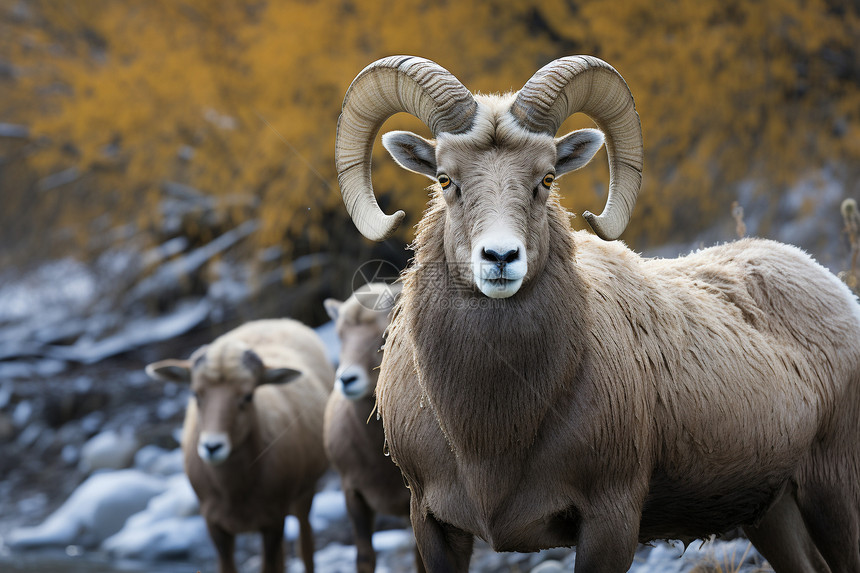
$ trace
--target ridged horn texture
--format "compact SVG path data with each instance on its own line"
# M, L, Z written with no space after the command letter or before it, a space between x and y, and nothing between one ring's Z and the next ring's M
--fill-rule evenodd
M380 209L373 191L371 176L371 154L375 138L382 124L392 115L399 112L410 113L426 124L435 136L441 133L462 133L471 129L477 108L474 97L451 73L430 60L411 56L391 56L372 63L356 76L346 93L337 129L335 156L339 184L345 205L357 228L368 239L380 241L392 235L406 214L399 210L393 215L387 215Z
M621 75L610 64L591 56L570 56L555 60L536 72L520 91L510 111L521 125L530 131L547 133L554 136L564 121L572 114L582 112L589 116L605 134L610 173L610 182L607 203L599 217L586 210L583 215L599 237L605 240L616 240L625 229L630 219L641 184L643 164L643 145L640 121L630 90Z

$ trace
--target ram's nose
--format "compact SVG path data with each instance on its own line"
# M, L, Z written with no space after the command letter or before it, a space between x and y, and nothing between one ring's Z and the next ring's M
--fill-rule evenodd
M476 285L482 293L491 298L505 298L511 296L517 292L522 284L528 268L525 245L514 233L501 229L482 235L473 247L472 256L473 275Z
M370 394L373 389L368 375L364 368L354 364L339 368L336 374L335 389L339 391L348 399L355 400L362 398Z
M490 248L484 247L481 253L483 260L494 264L503 265L516 261L519 257L519 248L517 247L504 250L503 249L497 250Z
M205 462L214 465L221 463L229 456L231 450L231 446L229 438L226 434L202 432L200 436L197 449L199 457Z

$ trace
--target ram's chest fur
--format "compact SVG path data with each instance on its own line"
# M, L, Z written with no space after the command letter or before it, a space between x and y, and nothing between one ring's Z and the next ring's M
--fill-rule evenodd
M563 240L551 249L547 271L516 296L508 299L492 299L454 282L431 257L443 256L440 252L442 225L422 229L416 264L405 281L403 311L397 318L410 326L406 334L413 349L418 379L426 399L438 416L439 424L455 452L484 457L526 450L531 446L546 415L575 373L581 361L582 350L576 330L587 329L587 310L576 307L585 299L576 295L577 282L572 262L572 244Z

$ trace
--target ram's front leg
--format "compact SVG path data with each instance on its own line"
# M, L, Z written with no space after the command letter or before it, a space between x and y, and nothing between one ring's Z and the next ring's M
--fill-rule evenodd
M640 519L640 512L632 511L609 511L582 517L576 550L575 573L625 573L630 569L636 552Z
M357 489L346 488L344 492L348 514L353 527L355 544L357 551L357 563L356 568L358 573L373 573L376 566L376 557L372 542L375 513Z
M212 521L207 520L207 526L218 556L218 573L237 573L234 557L235 536L216 523Z
M431 513L424 508L422 503L413 492L411 500L410 513L411 521L418 549L426 571L434 573L467 573L472 552L474 539L472 535L455 527L437 520Z

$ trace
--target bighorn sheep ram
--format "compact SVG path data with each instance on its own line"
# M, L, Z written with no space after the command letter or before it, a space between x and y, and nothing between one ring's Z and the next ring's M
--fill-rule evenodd
M500 551L532 551L554 546L577 546L576 572L624 572L631 566L637 542L663 538L696 539L740 526L777 571L860 572L860 306L845 285L798 248L765 240L741 240L672 260L644 259L616 239L626 227L639 191L643 156L640 122L627 84L611 66L591 56L562 57L538 71L518 93L501 96L472 95L449 71L428 60L398 55L372 63L356 77L345 97L336 143L336 162L344 203L360 232L377 241L392 234L405 214L384 215L374 198L369 164L375 135L388 116L404 110L421 119L435 135L432 141L404 131L385 134L383 144L401 166L436 180L430 204L418 226L413 265L407 270L385 348L377 395L389 449L411 489L411 521L428 571L466 571L475 534ZM605 135L611 183L604 213L584 215L598 236L571 230L568 215L559 204L554 179L589 162ZM585 129L555 139L555 133L567 116L582 111L593 119L601 131Z
M340 474L348 512L354 531L357 550L357 572L372 573L375 569L376 556L372 544L375 513L409 516L410 495L399 470L384 453L384 436L382 424L374 415L375 403L373 396L379 374L384 333L389 323L389 315L400 289L400 284L370 283L359 288L345 301L326 299L325 307L330 317L335 321L337 333L341 341L340 362L336 375L335 390L329 398L325 414L324 437L326 451L332 464ZM419 572L424 570L416 547L416 567Z
M217 551L220 573L235 573L234 540L237 533L259 531L263 540L262 573L284 572L284 522L287 514L295 515L300 523L299 545L306 572L313 572L314 541L308 517L317 481L329 466L323 448L323 419L325 404L334 382L334 371L329 362L322 342L313 330L290 318L248 322L194 352L189 360L166 360L149 364L145 370L153 378L190 383L193 396L187 407L182 439L185 470L200 501L200 508Z

